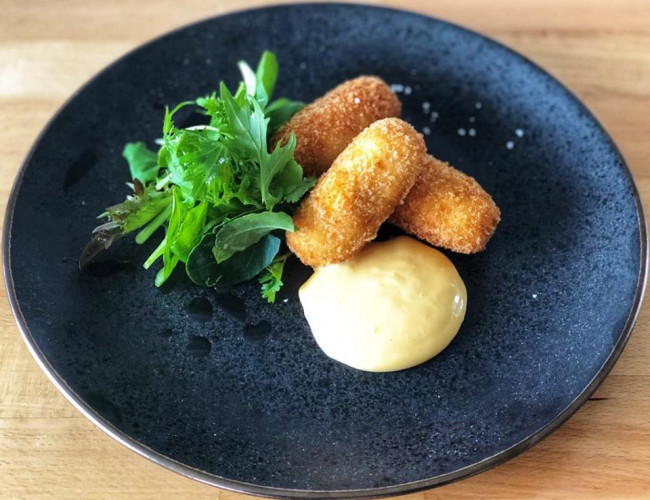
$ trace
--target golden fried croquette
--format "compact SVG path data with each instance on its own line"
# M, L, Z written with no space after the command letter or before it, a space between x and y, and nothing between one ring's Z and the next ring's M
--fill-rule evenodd
M272 147L279 141L284 142L290 137L291 133L295 133L297 140L295 159L303 168L306 175L319 176L327 170L336 158L356 136L368 126L377 120L389 117L398 117L401 112L401 103L386 83L376 76L362 76L343 83L299 111L282 127L274 135L271 140Z
M469 254L482 251L493 234L500 219L500 211L489 194L485 192L475 179L428 155L426 155L426 166L418 180L401 205L399 205L388 221L435 246L443 247L456 252Z
M287 233L287 245L306 265L318 267L342 261L353 255L376 236L377 230L403 200L426 165L426 147L422 136L409 124L397 118L388 118L377 121L361 132L335 160L330 168L319 180L309 195L304 199L294 215L296 231Z

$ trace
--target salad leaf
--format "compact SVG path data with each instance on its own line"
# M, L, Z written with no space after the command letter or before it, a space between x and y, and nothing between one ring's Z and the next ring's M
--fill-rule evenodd
M171 250L182 262L186 262L192 249L197 245L201 237L207 214L208 203L202 203L187 210L185 216L181 221L171 243Z
M278 98L278 99L269 104L265 109L265 115L269 118L268 129L269 135L272 135L298 111L304 107L304 103L299 101L295 101L285 98Z
M250 99L242 106L238 106L236 101L224 84L221 84L221 94L228 123L224 130L224 142L228 147L249 160L254 161L259 165L259 188L261 195L261 200L267 210L271 210L283 197L271 194L270 187L274 177L285 169L292 162L296 162L293 158L296 144L295 136L293 134L284 146L278 143L270 154L267 147L267 129L268 121L260 105L256 100ZM289 191L293 186L285 186Z
M84 250L80 263L81 268L123 235L138 230L135 242L142 244L164 229L163 239L144 263L146 269L163 260L155 279L156 286L162 285L180 263L193 281L204 286L232 284L251 279L261 272L271 273L262 292L267 300L271 300L282 285L280 260L275 259L282 241L271 232L294 230L291 214L294 205L314 185L315 179L304 177L302 168L295 160L295 136L269 150L268 142L271 134L302 107L302 103L285 98L271 101L278 77L278 61L273 53L265 50L254 71L244 60L238 63L243 78L233 94L222 81L215 92L165 109L159 150L154 153L142 141L126 144L123 153L131 173L133 192L121 203L108 207L101 216L109 219L96 228L94 237ZM182 127L175 122L187 123L186 117L190 110L207 116L200 124Z
M216 235L215 242L213 249L213 254L217 262L220 263L228 259L236 253L241 251L256 243L263 237L272 231L278 229L282 229L288 231L293 231L294 227L292 217L285 213L281 212L272 212L255 213L241 216L223 225Z
M79 259L79 266L82 268L86 267L94 258L102 252L110 247L114 241L122 235L117 231L99 231L93 235L93 236L83 249Z
M266 119L259 104L252 99L240 104L222 81L220 88L220 96L222 100L226 117L226 123L224 123L225 141L227 145L237 153L249 159L257 159L261 164L263 151L266 150ZM257 109L251 109L254 101L257 105Z
M307 178L303 177L303 169L295 160L291 160L279 174L274 177L270 187L270 191L275 193L286 202L293 203L297 203L308 190L316 184L316 178Z
M316 178L303 178L300 182L294 185L284 196L284 201L291 203L298 203L303 196L314 186L316 182Z
M168 279L175 268L179 261L178 257L174 255L167 251L163 254L164 267L160 269L156 275L155 282L155 287L160 287Z
M172 245L187 209L182 202L180 189L175 186L172 189L173 199L170 217L165 237L161 243L162 248L156 250L145 263L145 267L149 267L153 261L150 259L155 255L160 255L163 257L163 267L156 275L155 283L157 287L161 286L170 276L180 259L172 250ZM156 256L153 260L158 260Z
M168 220L171 214L172 208L169 204L166 209L161 212L150 222L146 226L143 230L139 232L135 239L137 244L143 244L152 236L154 232Z
M271 265L267 267L265 271L258 279L259 283L262 284L261 290L263 298L266 298L269 303L275 303L276 295L283 285L282 278L285 263L290 254L291 253L287 253L282 256L275 258Z
M256 87L255 96L262 109L268 104L272 96L278 76L279 68L276 56L271 51L264 51L259 62L255 73L256 79Z
M107 208L105 212L102 216L106 216L110 219L109 223L98 226L94 232L119 227L123 235L126 234L143 226L149 222L155 217L166 209L171 204L171 197L169 193L159 192L152 188L148 188L141 193L128 196L124 202Z
M256 96L257 79L256 75L248 64L244 61L239 61L238 66L242 75L247 94L251 96Z
M157 155L148 149L144 142L136 142L134 143L128 143L124 148L122 154L129 166L132 179L137 179L143 183L147 183L156 180L159 168L157 159Z
M270 209L278 202L282 199L282 194L277 193L274 195L271 191L271 184L275 176L283 172L287 167L292 168L298 166L302 174L302 169L293 159L296 143L295 135L293 133L286 145L282 146L278 143L272 153L268 154L261 166L260 173L260 187L262 194L262 199L266 204L267 208ZM289 190L295 187L295 182L285 184L284 188ZM297 182L297 179L292 180Z
M280 247L280 239L270 234L265 236L261 240L242 251L235 254L229 259L221 263L217 263L212 253L215 235L209 232L190 253L186 266L187 274L194 283L205 286L224 286L233 285L251 279L271 264Z

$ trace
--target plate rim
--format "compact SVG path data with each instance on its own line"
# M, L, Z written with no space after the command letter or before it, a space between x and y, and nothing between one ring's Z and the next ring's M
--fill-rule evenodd
M131 49L103 67L68 97L46 123L30 147L16 174L7 204L2 234L2 263L4 282L10 307L24 342L40 368L57 389L70 403L103 432L133 452L169 470L206 484L231 491L264 497L290 499L377 498L406 494L441 486L473 476L503 463L526 451L558 429L581 408L609 374L626 346L636 323L646 291L649 261L647 221L641 197L633 175L625 158L612 137L599 120L575 93L552 74L524 55L488 36L450 21L415 11L378 5L336 2L301 2L297 3L284 3L233 10L191 22L165 32ZM230 479L195 468L173 459L141 443L113 425L98 413L74 391L53 367L39 347L30 331L16 295L11 267L11 233L16 202L27 167L42 139L65 108L89 86L115 66L135 53L187 29L222 18L272 10L290 9L296 7L318 7L351 8L413 16L434 21L479 38L498 47L556 83L579 108L596 126L609 143L610 149L622 159L621 167L629 180L639 222L640 252L640 264L633 303L615 344L600 368L579 394L555 417L534 433L505 449L468 466L428 478L395 485L362 489L308 490L266 486Z

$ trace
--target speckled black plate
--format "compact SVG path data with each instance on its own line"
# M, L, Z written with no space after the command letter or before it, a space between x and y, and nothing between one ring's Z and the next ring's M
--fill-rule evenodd
M646 274L646 230L640 203L631 175L611 139L582 104L551 76L510 50L479 35L441 21L393 10L347 5L299 5L268 8L232 14L189 26L148 44L114 63L80 90L47 126L21 169L9 202L4 237L4 267L10 301L28 346L57 387L99 427L130 448L164 466L210 484L260 495L292 497L356 497L396 494L446 483L487 469L523 451L554 430L582 405L610 370L628 339L641 301ZM312 338L296 294L308 271L294 262L287 271L285 289L276 306L264 304L254 281L223 295L193 286L179 273L162 289L153 288L154 273L139 266L157 242L139 247L126 238L87 273L78 272L76 260L102 208L124 197L127 168L119 153L127 140L154 140L160 133L163 106L212 91L221 77L231 84L237 80L236 62L242 58L254 62L265 47L277 52L281 65L278 93L309 101L345 79L366 73L380 74L400 92L406 118L425 134L431 152L477 178L501 207L503 219L486 252L472 256L450 255L468 287L468 315L456 339L441 355L419 367L397 373L375 374L356 371L326 358Z

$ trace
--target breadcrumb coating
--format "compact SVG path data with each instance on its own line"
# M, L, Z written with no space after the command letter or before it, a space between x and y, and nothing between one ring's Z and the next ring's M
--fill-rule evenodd
M283 143L289 139L291 133L295 133L297 140L295 159L303 168L306 175L319 176L329 169L335 159L358 134L375 121L389 117L399 117L402 104L387 84L376 76L362 76L343 83L299 111L282 127L274 135L271 140L272 147L279 141Z
M500 211L489 194L483 190L476 180L427 154L426 166L418 180L401 205L399 205L388 221L435 246L443 247L456 252L468 254L482 251L493 234L500 219Z
M294 216L296 231L287 233L287 244L305 265L319 267L345 260L360 250L375 237L380 226L404 199L427 164L426 159L426 147L422 136L409 124L397 118L387 118L375 122L358 135L336 159L298 208Z

